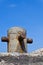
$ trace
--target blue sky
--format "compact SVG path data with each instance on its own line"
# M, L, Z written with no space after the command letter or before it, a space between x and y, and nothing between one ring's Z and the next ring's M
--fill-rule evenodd
M3 36L7 36L7 30L11 27L17 26L25 28L27 31L27 37L34 39L33 40L33 44L29 45L27 45L27 51L30 52L31 52L37 49L42 48L43 48L43 0L0 0L0 52L7 52L7 43L3 42L1 42L1 37Z

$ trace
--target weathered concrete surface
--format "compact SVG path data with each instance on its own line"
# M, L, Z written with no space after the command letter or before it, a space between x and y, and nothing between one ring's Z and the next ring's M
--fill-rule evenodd
M23 28L20 28L20 27L13 27L8 30L8 37L9 37L9 42L8 42L8 52L23 52L23 50L21 48L20 44L18 39L18 37L23 34L26 37L26 31ZM26 44L26 43L25 43ZM25 46L26 46L26 45Z
M32 39L26 37L26 30L20 27L10 27L12 28L8 29L7 33L7 37L1 37L1 41L3 42L7 42L7 51L12 53L13 52L25 53L23 52L27 53L27 43L31 44L33 41Z
M15 53L17 52L11 53L0 53L0 65L43 65L43 48L41 49L36 51L28 54L29 53Z
M7 33L7 37L3 37L0 39L4 42L7 42L7 51L12 53L13 52L18 52L22 53L27 52L27 48L26 50L27 46L27 42L31 42L33 40L27 39L26 41L26 33L25 29L18 27L13 27L9 29L8 29Z

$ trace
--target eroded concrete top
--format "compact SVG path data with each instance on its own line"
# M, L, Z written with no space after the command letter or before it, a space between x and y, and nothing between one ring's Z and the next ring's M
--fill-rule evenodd
M8 34L12 34L13 33L14 34L20 32L24 33L26 36L26 30L20 27L13 27L9 29L8 30Z

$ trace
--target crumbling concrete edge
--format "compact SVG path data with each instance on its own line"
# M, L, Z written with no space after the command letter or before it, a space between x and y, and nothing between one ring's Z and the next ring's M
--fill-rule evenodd
M0 53L0 56L15 56L26 55L32 57L43 56L43 52L37 53L33 52L35 53L21 53L16 52L12 53Z

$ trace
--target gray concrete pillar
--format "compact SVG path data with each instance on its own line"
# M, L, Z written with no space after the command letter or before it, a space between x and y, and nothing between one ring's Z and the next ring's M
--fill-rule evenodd
M27 48L27 43L32 43L32 39L26 39L26 30L22 28L18 27L13 27L9 29L8 32L8 36L6 37L2 37L2 41L7 42L7 51L10 52L18 52L22 53L27 52L26 46Z

